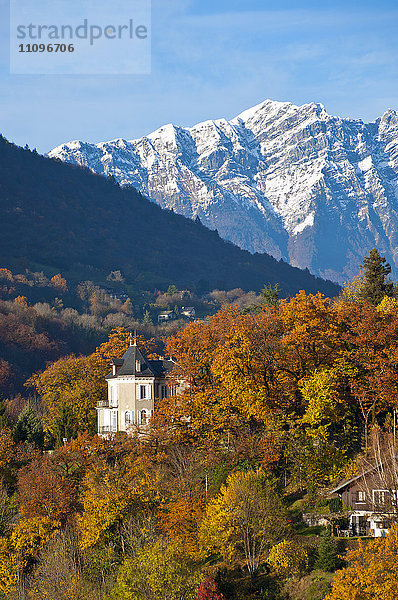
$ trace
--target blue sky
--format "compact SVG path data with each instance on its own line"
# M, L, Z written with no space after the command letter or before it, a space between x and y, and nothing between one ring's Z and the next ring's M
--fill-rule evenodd
M139 137L169 122L187 126L209 118L229 118L267 98L300 104L311 101L322 102L330 114L373 121L388 108L398 109L398 2L386 0L355 2L351 0L318 1L218 0L152 0L152 70L150 75L86 76L34 75L10 75L8 41L9 8L7 2L0 0L0 130L7 138L21 145L28 144L44 153L64 141L79 139L95 142L121 137L128 139Z

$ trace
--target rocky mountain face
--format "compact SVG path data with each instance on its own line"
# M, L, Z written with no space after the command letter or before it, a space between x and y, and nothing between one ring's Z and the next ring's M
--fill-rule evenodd
M204 122L189 128L166 125L145 137L129 141L118 139L93 145L79 141L63 144L50 152L49 156L88 167L97 173L114 176L121 185L132 185L160 205L191 218L199 217L204 225L219 232L220 236L252 252L266 252L301 268L308 267L313 273L342 283L355 274L364 255L375 245L388 258L397 276L398 267L398 115L390 109L374 122L370 123L330 116L322 105L313 103L297 106L290 103L266 100L229 121L222 119Z

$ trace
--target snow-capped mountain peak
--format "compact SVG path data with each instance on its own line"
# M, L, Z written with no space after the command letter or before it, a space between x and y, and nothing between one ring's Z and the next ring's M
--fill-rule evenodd
M342 282L355 273L364 255L375 245L387 256L395 269L398 265L397 241L398 237L398 117L396 111L389 109L373 123L366 124L359 120L330 116L322 104L312 102L299 106L286 102L266 100L230 120L220 119L204 121L192 127L179 127L170 123L141 138L130 140L119 139L96 144L74 141L55 147L48 155L69 162L84 165L101 174L112 175L123 185L131 184L160 205L192 218L199 216L202 222L210 228L217 228L221 236L253 252L266 252L302 268L307 267L316 274Z

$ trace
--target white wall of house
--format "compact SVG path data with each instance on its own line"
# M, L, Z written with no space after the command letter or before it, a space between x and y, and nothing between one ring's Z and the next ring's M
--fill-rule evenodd
M148 423L154 412L155 408L155 397L163 398L169 394L169 390L166 379L156 379L152 377L147 378L131 376L123 376L123 377L108 380L108 402L109 408L98 408L98 432L101 434L118 431L130 431L136 426L144 425Z

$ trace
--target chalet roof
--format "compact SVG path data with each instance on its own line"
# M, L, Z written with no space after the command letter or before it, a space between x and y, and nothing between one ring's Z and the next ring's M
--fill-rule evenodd
M119 367L115 376L111 371L105 379L116 379L127 375L145 378L164 377L171 371L174 365L173 361L164 359L160 360L147 360L135 344L129 347L121 359L112 359L111 364Z
M373 471L378 467L376 466L372 466L364 471L358 475L348 480L343 480L338 486L333 489L329 491L329 494L337 493L340 492L349 486L362 478L369 473Z

